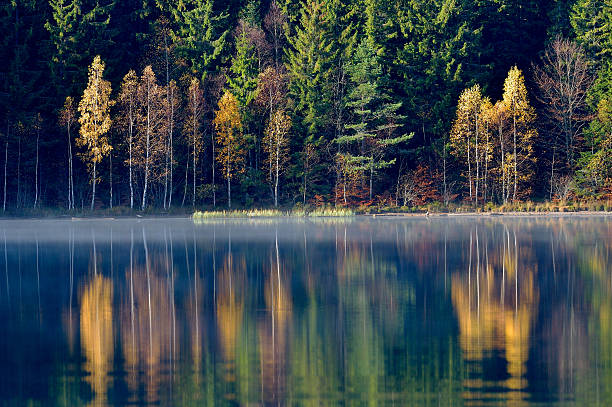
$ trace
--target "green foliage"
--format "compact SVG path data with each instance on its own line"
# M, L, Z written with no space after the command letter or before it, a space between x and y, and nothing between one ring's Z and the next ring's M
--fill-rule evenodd
M287 68L291 76L290 91L296 105L296 112L303 116L303 122L309 137L313 138L321 133L329 123L330 108L332 93L331 86L332 62L334 58L333 45L330 35L330 22L326 14L322 3L316 0L307 0L302 11L295 35L289 38L291 48L287 50Z
M247 36L246 28L242 28L237 35L236 42L236 54L232 61L230 69L231 74L227 77L227 81L230 92L234 95L243 111L249 105L256 95L258 71L257 57L254 51L254 48Z
M224 28L224 23L227 18L227 14L215 14L213 8L213 0L184 0L175 5L172 1L168 4L177 29L172 34L177 47L177 52L187 63L191 73L205 79L208 73L215 70L227 45L228 30Z
M412 135L394 135L395 131L401 126L402 116L397 113L402 103L394 102L383 87L384 79L382 68L373 36L368 36L363 39L358 46L353 58L346 68L352 87L348 95L347 106L352 110L353 120L345 126L348 133L335 141L346 147L341 154L347 172L364 171L372 177L377 171L388 167L395 163L396 158L384 159L390 148L409 139Z

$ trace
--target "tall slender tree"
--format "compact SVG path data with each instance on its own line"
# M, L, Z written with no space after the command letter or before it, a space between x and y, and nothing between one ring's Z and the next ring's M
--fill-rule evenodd
M236 174L240 174L244 172L245 150L245 142L242 130L242 126L238 103L236 99L231 93L226 91L219 101L218 106L213 123L217 134L218 153L217 159L222 167L224 176L227 182L228 204L228 208L231 208L231 180Z
M166 133L165 130L165 110L164 91L163 87L159 85L151 66L149 64L144 70L140 80L137 93L139 102L140 112L140 119L138 137L138 148L136 154L136 162L143 171L143 188L141 210L145 209L147 205L147 195L150 183L154 180L158 180L163 174L163 165L161 165L164 154L165 140Z
M134 208L134 187L133 166L134 162L133 157L134 138L137 124L139 120L138 101L138 78L135 71L131 70L124 76L119 95L120 113L120 121L122 129L126 132L126 140L128 147L128 157L127 161L129 174L130 210Z
M533 155L535 139L538 133L534 126L536 117L535 110L530 104L524 78L522 71L515 66L509 72L504 84L504 89L503 100L507 110L510 123L510 129L512 136L512 145L513 151L508 160L512 167L513 183L512 200L516 201L521 195L529 192L529 186L528 181L530 181L534 171L533 165L535 158Z
M107 134L111 126L110 109L113 103L110 98L111 90L110 82L103 78L105 65L100 56L96 56L89 68L88 84L79 103L78 109L79 113L80 136L77 140L77 145L85 149L81 156L91 171L92 194L91 199L91 210L94 209L97 175L97 164L101 162L104 157L109 154L112 148L109 143Z
M291 120L285 112L281 111L277 111L272 116L268 124L266 131L266 135L264 139L264 149L267 155L267 159L269 163L269 167L272 169L269 180L273 187L274 195L274 205L278 208L278 194L280 179L281 175L286 171L289 160L289 132L291 128Z
M195 207L197 194L197 164L203 148L203 140L201 128L204 111L204 93L200 86L200 81L196 78L192 78L188 91L187 108L188 108L187 117L185 124L184 133L190 144L191 144L192 158L192 207ZM189 182L186 178L185 183Z

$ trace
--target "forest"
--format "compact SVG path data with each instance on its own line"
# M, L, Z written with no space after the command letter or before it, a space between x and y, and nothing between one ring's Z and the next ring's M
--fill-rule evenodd
M476 207L532 201L609 202L612 196L612 0L51 0L10 0L0 4L0 163L3 212L49 209L80 211L120 208L142 211L203 208L256 208L316 206L376 207L417 207L430 203Z

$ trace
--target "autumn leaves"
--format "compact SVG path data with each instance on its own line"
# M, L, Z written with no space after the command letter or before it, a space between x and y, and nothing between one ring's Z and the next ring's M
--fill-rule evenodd
M459 99L455 121L452 128L450 137L451 151L459 162L463 162L462 169L466 182L466 194L470 202L475 204L496 198L504 203L517 200L529 195L530 182L534 173L534 144L537 133L535 126L536 115L534 108L530 105L523 75L517 67L513 67L509 72L504 84L503 99L493 104L489 98L484 96L480 86L476 85L463 91Z
M110 83L104 79L105 63L97 55L89 69L89 81L78 107L79 137L76 145L82 149L80 156L86 164L91 176L91 210L95 208L96 190L99 175L97 169L100 163L113 149L109 140L111 125L115 125L122 136L116 147L125 149L125 164L129 171L130 208L135 208L137 191L142 192L139 198L141 211L146 209L152 187L163 192L164 208L170 208L173 193L174 141L179 113L183 113L181 134L187 150L185 166L185 185L182 204L186 201L188 184L192 186L191 205L196 206L199 159L202 155L205 143L203 122L206 111L204 93L199 80L192 78L185 96L184 111L178 112L181 105L178 87L174 80L166 86L160 85L151 66L147 66L139 77L132 69L125 75L116 101L112 100ZM214 186L215 161L220 166L222 176L227 182L228 207L231 207L231 191L232 179L246 171L247 140L243 132L243 115L239 100L229 91L225 91L214 114L213 126L216 134L212 142L213 204L217 204ZM289 158L289 135L291 120L285 112L273 110L262 142L270 170L270 181L274 191L275 205L278 205L278 192L280 179ZM68 98L60 114L62 126L66 128L71 161L72 154L70 136L76 117L72 99ZM69 201L74 205L71 173L69 179ZM111 119L111 107L117 102L117 114Z

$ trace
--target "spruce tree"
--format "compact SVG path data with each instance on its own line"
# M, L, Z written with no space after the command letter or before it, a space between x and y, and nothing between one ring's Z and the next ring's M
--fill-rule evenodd
M204 79L210 71L214 71L227 45L227 38L229 31L223 27L228 15L215 13L212 0L187 0L176 3L169 2L170 11L177 29L171 33L177 47L177 54L186 61L192 74Z
M331 86L332 62L334 58L330 33L330 22L324 11L323 4L316 0L307 0L301 12L299 23L296 27L295 35L289 38L290 47L287 51L287 68L291 77L290 88L291 95L296 105L296 113L303 116L303 124L307 131L308 136L312 138L321 134L329 124L330 107L332 94Z
M373 197L373 181L375 173L394 164L396 159L386 157L391 147L408 140L412 135L396 135L396 131L401 125L403 118L398 112L401 106L401 102L394 102L383 88L383 70L378 55L378 50L374 43L374 37L370 36L364 38L358 46L353 59L346 68L352 84L352 89L349 93L347 105L353 112L353 121L345 126L349 133L337 139L338 143L347 145L347 152L341 155L341 159L348 167L349 172L359 171L365 173L369 181L369 199Z
M229 89L238 102L240 107L243 111L255 97L257 86L258 69L257 58L255 54L253 45L250 42L245 29L241 29L237 34L236 43L236 54L233 59L230 69L230 74L227 78Z

